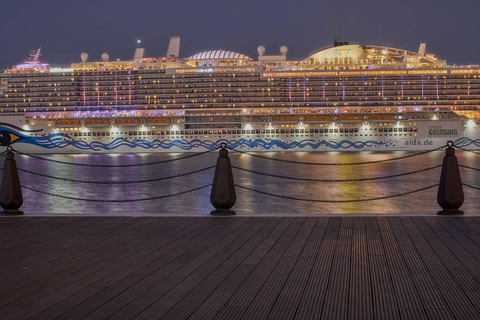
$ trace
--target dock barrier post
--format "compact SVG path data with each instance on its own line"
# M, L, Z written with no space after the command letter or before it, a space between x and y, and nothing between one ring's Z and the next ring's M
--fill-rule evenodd
M221 148L219 152L219 156L217 160L213 183L210 197L210 201L216 210L210 212L211 215L236 215L235 211L231 210L236 201L236 195L233 177L231 164L226 147L226 143L222 143Z
M447 145L446 154L444 157L443 162L437 198L437 203L444 209L436 214L441 215L460 215L464 214L463 211L458 210L464 201L464 197L463 188L460 175L457 158L455 155L455 151L452 141L448 141Z
M23 203L23 198L18 173L16 162L14 158L14 153L11 151L13 150L11 146L8 146L5 155L4 167L3 172L1 189L0 198L0 206L5 210L1 213L12 215L21 215L24 213L18 210Z

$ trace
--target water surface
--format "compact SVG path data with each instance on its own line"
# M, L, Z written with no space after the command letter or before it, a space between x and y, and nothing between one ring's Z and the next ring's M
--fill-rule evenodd
M257 175L237 170L233 171L235 182L244 186L275 194L299 198L339 200L364 199L398 194L439 183L441 168L430 171L396 178L362 182L322 183L288 180ZM390 199L356 203L314 203L282 199L237 189L237 202L234 208L238 214L271 213L281 214L342 213L373 213L377 214L400 213L435 213L440 209L436 201L437 187L414 194ZM159 200L121 203L101 203L70 200L40 194L27 190L23 190L24 202L22 209L28 214L55 214L59 213L84 214L160 215L165 214L208 214L213 208L209 201L210 187L187 194ZM444 150L398 161L356 166L312 166L269 161L230 151L232 165L257 171L303 178L330 179L347 179L375 177L408 172L441 164ZM76 183L55 180L20 172L21 185L65 196L93 199L140 199L176 193L212 183L214 168L197 174L170 180L139 184L117 185L103 185ZM149 179L174 175L215 165L218 154L214 152L178 161L158 165L122 168L92 168L66 165L44 161L23 156L16 156L18 167L53 176L74 179L96 181L125 181ZM265 156L296 161L334 163L372 161L409 155L413 152L360 152L356 153L326 152L276 152L258 153ZM188 154L175 153L165 154L68 155L41 155L47 158L76 163L117 165L142 163L177 158ZM479 210L479 191L464 187L465 202L461 209L470 214L477 214ZM464 152L457 152L459 163L470 166L480 168L480 156ZM463 182L480 187L480 176L478 172L460 168Z

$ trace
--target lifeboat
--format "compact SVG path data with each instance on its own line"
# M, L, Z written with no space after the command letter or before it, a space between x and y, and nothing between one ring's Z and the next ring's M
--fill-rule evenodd
M362 114L340 114L338 115L337 116L337 121L342 122L363 122L364 119Z
M168 117L149 117L145 119L145 125L170 125L171 123L170 118Z
M59 119L55 120L55 127L80 127L81 123L79 119Z
M85 126L88 127L107 127L111 125L110 120L109 118L90 118L85 121Z
M140 119L138 118L115 118L114 123L116 126L120 126L124 127L129 126L139 126L140 124Z
M293 115L283 115L281 116L276 116L273 118L273 122L282 123L298 123L299 121L299 116Z
M304 122L330 122L331 120L331 119L330 115L308 115L304 117Z
M368 118L369 121L372 122L392 122L396 121L395 115L393 114L370 114Z

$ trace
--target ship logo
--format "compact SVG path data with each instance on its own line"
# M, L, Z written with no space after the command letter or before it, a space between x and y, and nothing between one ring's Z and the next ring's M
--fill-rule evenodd
M0 130L0 146L8 146L20 139L25 139L25 137L22 137L15 134L11 132L4 130Z

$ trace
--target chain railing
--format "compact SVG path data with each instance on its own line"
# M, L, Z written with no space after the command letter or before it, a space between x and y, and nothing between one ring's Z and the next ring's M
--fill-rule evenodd
M221 147L217 147L209 150L197 153L193 153L182 157L164 160L151 162L131 164L112 165L94 164L75 163L58 160L52 159L47 158L14 150L12 151L18 154L26 156L39 160L61 164L66 165L79 166L84 167L107 168L118 168L137 167L155 165L163 164L178 161L192 158L206 154L217 150Z
M478 155L480 155L480 152L473 150L467 149L459 146L455 146L455 144L453 147L460 150L471 153Z
M94 184L113 185L133 184L146 183L168 180L186 176L206 171L215 168L215 166L210 166L205 168L204 168L184 173L165 177L154 178L141 180L127 181L94 181L74 179L65 178L53 176L45 174L39 173L24 169L18 168L19 171L34 175L52 179L70 182L75 183Z
M6 157L4 168L0 168L0 170L8 170L8 177L18 180L14 183L7 184L7 188L2 188L0 202L3 208L5 200L15 198L14 192L20 192L21 199L21 188L37 193L64 199L79 201L107 203L118 203L137 202L162 199L186 194L211 187L211 202L216 209L212 214L235 214L229 209L235 204L236 198L235 187L255 193L290 200L319 203L360 203L395 198L417 193L437 187L439 188L437 199L444 198L453 194L463 197L463 192L457 193L458 189L463 186L478 190L480 188L460 182L458 167L476 171L480 171L480 169L464 165L459 165L455 156L455 149L472 152L479 154L478 152L454 146L450 140L447 145L433 149L403 156L379 160L357 162L335 163L311 162L297 161L275 158L230 148L224 143L213 149L202 152L165 160L143 163L112 165L75 163L57 160L17 151L10 147L3 153ZM443 167L439 185L435 184L413 190L391 195L358 199L337 200L333 199L311 199L279 194L237 184L233 182L232 168L239 171L262 176L297 181L323 183L364 182L394 178L412 175L430 171ZM302 165L329 166L348 166L374 164L396 161L415 157L443 149L447 147L443 165L437 165L407 172L374 177L345 179L324 179L296 177L258 171L231 165L228 155L228 150L265 160ZM213 184L207 184L187 190L171 194L134 199L93 199L63 195L19 184L17 171L44 178L74 183L80 183L98 185L117 185L138 184L161 181L184 177L207 171L215 168ZM220 149L216 165L164 177L133 180L107 181L100 181L66 178L16 167L13 153L49 162L90 168L94 167L103 168L123 168L165 164L172 162L196 157ZM459 212L458 207L453 209L449 203L444 207L439 199L438 201L446 213ZM463 198L456 201L463 203ZM9 190L17 187L16 191ZM451 170L455 166L457 171ZM448 179L443 176L448 175Z
M462 185L468 187L472 189L479 190L480 190L480 187L476 187L469 184L463 183L462 184Z
M474 171L480 172L480 169L477 168L464 165L460 165L459 163L459 167L460 167ZM478 187L473 186L469 184L462 183L462 185L472 189L479 190L480 190L480 188ZM468 150L471 151L473 150ZM480 153L476 153L479 154L480 154Z
M286 163L295 164L305 165L322 166L347 166L362 165L375 164L396 161L410 158L415 157L444 149L448 145L446 145L433 149L417 153L404 156L386 159L369 161L357 162L335 163L308 162L302 161L287 160L285 159L268 157L232 148L228 148L231 150L238 153L266 160Z
M480 169L464 165L460 165L459 163L459 167L460 167L476 171L480 171Z
M305 202L328 203L349 203L366 202L387 199L394 198L411 194L419 192L433 188L438 186L439 184L432 185L422 188L410 191L392 195L380 197L369 198L363 199L341 200L314 199L301 198L281 195L276 194L258 190L251 188L246 187L238 184L234 184L239 188L253 192L270 196L284 199L301 201Z
M47 195L66 199L71 200L90 202L109 203L118 203L137 202L153 200L157 200L167 198L181 195L185 194L204 189L208 187L212 186L212 184L208 184L202 186L184 191L179 192L172 194L145 198L135 199L118 199L114 200L104 199L93 199L74 197L57 194L44 191L32 188L22 185L21 187L28 190L38 193Z
M358 182L378 180L394 178L428 171L442 167L442 165L435 165L437 166L430 167L409 172L405 173L395 174L385 176L365 178L349 179L323 179L303 178L293 177L280 175L270 174L243 168L235 166L232 166L232 168L242 171L264 176L266 176L290 180L312 182L322 182L326 183L333 182L331 183L346 182Z

